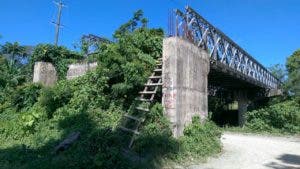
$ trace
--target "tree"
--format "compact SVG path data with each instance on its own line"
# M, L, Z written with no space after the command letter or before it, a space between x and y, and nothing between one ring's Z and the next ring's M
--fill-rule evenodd
M11 42L6 42L5 44L1 46L0 50L1 58L1 64L0 68L1 74L0 80L2 83L1 87L3 88L8 87L14 87L21 84L25 82L25 75L24 71L25 67L21 65L21 59L23 59L27 56L26 51L26 47L22 46L20 46L18 42L10 43Z
M276 64L268 68L271 73L278 79L282 82L285 82L287 79L287 73L285 68L284 65L280 64Z
M119 38L123 35L127 33L135 31L137 29L140 24L142 28L145 28L147 25L148 21L147 19L143 17L143 11L141 10L139 10L135 12L132 19L131 19L126 23L120 26L120 28L115 32L114 37L118 39Z
M23 58L27 56L26 53L26 48L24 46L20 46L18 42L10 43L11 42L7 42L2 46L1 47L1 52L2 54L6 54L7 55L10 62L10 66L12 66L17 63L19 58Z
M299 102L300 104L300 49L296 51L289 57L288 57L286 65L288 73L288 80L287 85L289 89L289 90L296 98Z
M119 100L126 106L130 106L135 97L137 97L138 91L141 90L146 80L151 73L155 65L155 60L162 55L162 42L164 33L162 29L150 29L146 27L147 20L143 16L143 12L139 9L127 23L121 25L119 29L114 32L114 42L110 43L101 43L98 50L95 55L101 65L109 70L109 79L108 83L110 87L110 91L111 100Z
M97 51L98 53L99 51L99 49L102 43L107 43L109 44L113 42L104 37L100 37L92 34L87 34L89 35L83 35L81 38L80 45L81 53L86 57L90 54L91 54Z

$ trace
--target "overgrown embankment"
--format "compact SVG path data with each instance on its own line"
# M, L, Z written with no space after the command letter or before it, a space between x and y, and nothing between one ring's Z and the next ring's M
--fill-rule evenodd
M37 168L45 169L50 168L155 168L159 168L164 159L182 162L190 158L199 159L220 152L220 131L212 122L201 124L199 119L194 118L193 123L184 130L185 135L177 140L172 137L168 121L162 114L162 107L158 103L151 106L151 110L141 130L141 135L134 144L133 149L141 158L132 161L122 154L123 149L127 144L124 140L124 132L120 132L117 127L121 118L124 113L131 110L135 105L134 101L142 87L155 65L155 59L161 55L163 33L162 29L150 29L146 27L146 19L142 17L142 12L138 11L129 22L121 26L114 35L116 41L112 43L100 43L94 56L98 61L98 66L96 70L92 71L81 77L69 81L61 79L55 86L48 88L35 84L29 81L12 85L8 84L0 88L0 116L0 168L7 169L22 168L26 169ZM61 65L56 53L66 53L64 48L56 48L50 45L40 45L34 53L33 60L40 60L53 61L61 76L65 73L65 62ZM71 133L80 131L80 138L65 151L55 152L54 148ZM70 53L64 59L73 59L68 57Z
M277 65L274 66L271 70L275 77L279 78L283 82L282 87L284 91L283 96L276 98L270 100L267 105L257 110L254 110L247 113L247 120L246 127L252 131L260 132L279 133L285 133L300 134L300 50L296 50L292 55L287 58L286 66L286 70Z
M300 106L296 100L294 99L291 99L280 102L270 102L269 105L259 109L248 112L247 111L246 118L246 125L245 127L253 131L258 132L282 133L300 133Z

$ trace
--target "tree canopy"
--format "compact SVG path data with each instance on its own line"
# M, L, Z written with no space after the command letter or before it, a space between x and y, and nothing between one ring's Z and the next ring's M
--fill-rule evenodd
M290 90L291 93L296 97L300 104L300 49L296 51L289 57L288 57L286 65L288 73L288 77L289 77L287 85Z
M24 46L20 46L18 42L10 43L11 42L7 42L2 46L1 47L1 53L7 55L9 60L10 60L10 64L16 64L19 60L19 59L27 56L26 52L26 48Z

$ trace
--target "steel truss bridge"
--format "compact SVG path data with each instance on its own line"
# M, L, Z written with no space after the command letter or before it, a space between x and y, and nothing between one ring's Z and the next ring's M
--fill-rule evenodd
M184 12L175 9L176 20L174 25L174 20L172 16L169 27L171 26L170 30L175 30L170 32L170 36L178 36L187 39L202 49L208 51L210 57L211 77L215 83L219 83L221 85L227 83L228 86L232 86L236 84L232 77L244 84L246 84L269 90L280 88L281 82L275 77L261 64L248 53L227 36L223 32L216 28L189 6L187 6ZM231 78L223 78L231 76ZM173 28L175 24L175 29Z

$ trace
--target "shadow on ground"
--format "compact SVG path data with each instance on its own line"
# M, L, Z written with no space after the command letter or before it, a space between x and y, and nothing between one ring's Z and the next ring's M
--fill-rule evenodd
M271 162L265 165L268 167L274 169L299 169L300 167L300 157L299 155L289 154L284 154L282 155L281 155L277 158L275 158L281 162L282 163L275 162Z
M100 128L85 112L80 114L74 115L61 120L58 124L60 129L63 130L63 134L59 140L50 140L43 144L43 146L37 148L33 148L26 145L18 145L5 149L0 149L0 169L30 169L34 168L43 169L69 169L73 169L112 168L124 169L129 168L160 168L159 160L170 153L175 153L175 149L161 148L167 145L172 141L160 135L152 135L148 137L143 137L141 142L150 142L153 140L161 140L160 144L153 144L151 154L140 159L141 153L138 158L132 159L125 156L123 149L127 143L124 140L126 137L123 132L108 127ZM54 152L54 148L61 142L71 133L79 131L81 134L79 139L66 150L56 153Z

